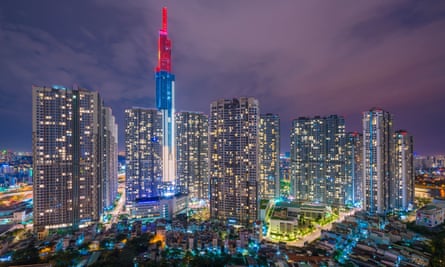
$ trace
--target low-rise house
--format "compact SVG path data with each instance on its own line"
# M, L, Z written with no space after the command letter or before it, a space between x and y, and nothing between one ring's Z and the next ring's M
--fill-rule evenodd
M441 208L435 205L427 205L416 211L416 224L428 227L434 227L443 223L444 221L444 210Z

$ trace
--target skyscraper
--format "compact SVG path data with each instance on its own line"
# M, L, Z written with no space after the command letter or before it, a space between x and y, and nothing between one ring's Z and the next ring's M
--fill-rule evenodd
M209 128L210 188L210 214L212 218L232 222L243 224L247 224L251 223L258 218L258 181L259 177L258 168L258 150L259 118L259 104L256 99L243 97L231 99L223 99L212 102L210 111Z
M399 130L394 133L394 181L394 208L400 210L407 210L411 208L414 202L414 182L413 151L413 137L403 130Z
M271 199L280 196L280 172L279 168L280 164L279 160L280 152L280 119L278 115L269 113L260 115L259 138L259 180L259 197L262 199Z
M371 213L383 213L393 208L390 199L394 197L392 192L394 187L394 183L392 163L392 151L393 145L392 140L392 114L379 108L374 108L369 111L363 113L363 191L364 196L363 203L363 208Z
M164 6L162 10L162 27L159 32L158 47L158 62L155 69L156 91L156 106L157 110L141 108L130 109L126 111L126 142L127 164L127 204L130 208L132 217L159 217L170 219L186 209L188 204L187 196L178 194L179 185L177 181L176 162L176 135L174 87L175 76L171 72L171 41L168 37L167 18L167 10Z
M159 188L162 181L162 113L155 109L143 108L134 108L125 110L125 137L126 159L126 203L132 213L137 201L148 198L160 196Z
M167 14L167 9L165 6L162 10L162 27L159 32L158 47L158 63L155 70L156 90L156 107L162 112L162 128L163 132L162 145L162 195L171 195L175 193L176 185L175 186L176 176L176 167L175 114L175 90L174 86L175 78L171 71L171 53L172 43L168 36L168 29L167 25L168 21Z
M343 117L332 115L327 117L320 117L308 118L302 117L293 121L293 126L291 130L291 156L292 186L297 200L324 203L329 205L340 206L345 205L348 198L347 194L345 168L345 160L344 156L345 146L345 126Z
M34 183L33 187L34 215L34 230L40 234L54 228L70 228L75 229L90 222L98 221L104 204L109 197L102 195L107 194L114 195L115 193L104 189L103 180L114 181L115 170L104 170L108 168L116 168L105 157L111 161L116 156L108 153L115 153L113 148L116 130L110 110L104 108L98 93L79 88L68 89L54 86L53 88L33 86L32 90L33 116L33 155ZM110 140L106 142L100 142L107 131ZM103 124L108 120L108 125Z
M362 201L363 195L363 151L363 135L357 132L352 132L347 134L346 149L346 188L348 197L346 200L347 204L352 205L360 205Z
M102 110L102 115L103 135L101 135L100 146L102 151L103 169L102 167L103 187L103 207L108 209L112 207L117 196L118 188L118 160L117 156L118 152L118 138L117 125L114 117L112 114L112 110L108 107L104 107Z
M178 181L179 193L188 194L189 199L204 200L209 200L209 191L208 162L208 116L202 113L194 112L180 112L176 114L177 135L176 139L177 143L177 161Z

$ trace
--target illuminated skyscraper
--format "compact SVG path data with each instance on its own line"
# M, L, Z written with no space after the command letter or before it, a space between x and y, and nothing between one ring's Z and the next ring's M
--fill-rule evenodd
M202 113L192 112L181 112L176 114L177 135L176 139L177 143L177 160L178 182L179 192L185 194L191 199L209 200L209 191L208 162L208 116Z
M156 88L156 106L162 113L162 128L163 132L162 145L162 195L171 195L175 193L176 185L175 186L176 176L176 167L175 114L175 90L174 86L175 78L171 71L171 55L172 41L168 38L167 15L167 9L165 6L162 11L162 27L159 32L158 47L158 63L155 70Z
M259 180L259 197L262 199L271 199L280 196L280 172L279 168L280 144L280 119L278 115L274 114L263 114L260 116L259 139Z
M407 210L412 207L414 200L414 178L413 155L413 137L403 130L395 131L394 138L394 176L395 180L393 204L395 209L402 210Z
M114 117L112 114L112 110L108 107L104 107L102 110L102 116L103 134L101 137L100 146L102 150L102 157L103 163L104 168L102 168L103 186L103 208L111 208L116 200L118 189L118 157L117 159L118 151L118 138L117 125Z
M99 220L104 205L115 193L112 183L116 180L116 170L111 170L106 168L116 168L117 164L111 163L117 156L109 153L115 153L116 128L110 109L104 108L98 93L79 88L70 89L58 87L49 88L33 86L32 90L33 116L33 165L34 175L33 179L34 225L34 230L40 234L54 228L69 228L76 229L85 224Z
M162 181L162 113L155 109L141 108L133 108L125 110L125 136L126 158L126 202L132 213L137 201L153 197L160 196L159 188Z
M393 208L391 201L393 197L394 180L392 168L392 115L384 110L378 108L374 108L369 111L363 113L363 166L364 170L363 175L363 187L364 191L363 208L371 213L383 213Z
M233 99L223 99L212 102L211 106L209 124L210 194L210 214L212 218L232 222L243 224L250 224L258 218L258 184L259 180L258 165L258 148L259 122L260 118L259 114L259 104L256 99L242 97Z
M358 205L362 202L363 194L363 135L357 132L352 132L347 134L346 151L346 188L348 197L346 200L347 204L354 205Z
M345 205L348 198L347 194L345 168L345 125L343 117L332 115L327 117L301 118L294 120L291 132L291 160L292 182L291 186L297 200L324 203L329 205L340 206Z

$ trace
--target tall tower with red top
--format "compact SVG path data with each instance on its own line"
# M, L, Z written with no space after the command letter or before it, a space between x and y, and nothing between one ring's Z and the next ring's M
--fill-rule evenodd
M175 129L175 110L174 106L175 98L174 88L175 76L171 72L171 50L172 44L168 36L167 8L165 6L162 10L162 27L159 31L158 48L158 63L155 70L156 90L156 106L162 113L162 126L163 132L162 141L163 149L162 153L163 171L162 185L160 189L163 196L171 195L175 193L176 167L176 152Z

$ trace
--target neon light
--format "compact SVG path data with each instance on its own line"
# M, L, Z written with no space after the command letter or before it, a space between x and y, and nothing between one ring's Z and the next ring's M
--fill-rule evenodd
M162 12L162 30L166 32L167 34L167 19L168 21L167 14L167 8L165 7L163 7Z
M167 18L168 20L167 13L167 8L163 6L162 13L162 27L160 31L159 30L158 49L158 63L156 68L156 72L164 71L169 72L171 72L171 41L168 37Z
M162 10L162 27L159 31L158 46L158 63L157 63L155 76L156 82L156 106L162 113L162 127L163 131L162 142L162 182L161 195L165 197L172 196L174 195L174 184L176 177L176 155L175 132L175 128L174 89L174 83L175 77L171 72L171 53L172 43L168 36L168 22L167 9L165 6Z

